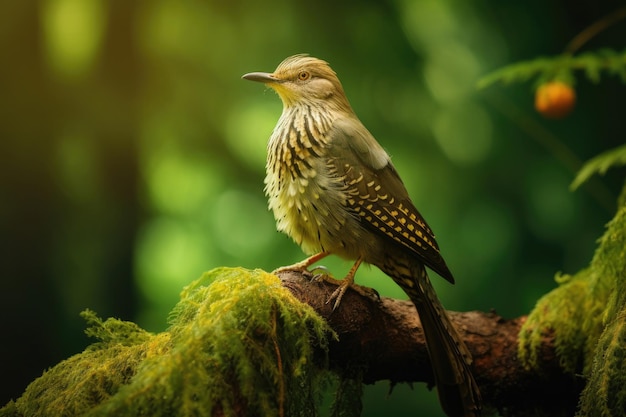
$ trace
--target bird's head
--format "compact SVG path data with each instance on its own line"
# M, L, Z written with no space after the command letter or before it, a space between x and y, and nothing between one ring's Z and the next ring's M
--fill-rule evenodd
M255 72L246 74L241 78L252 81L263 82L276 91L286 107L314 102L323 102L327 105L335 104L340 109L351 110L342 86L336 74L331 68L328 63L322 60L302 54L298 54L287 58L281 62L273 73Z

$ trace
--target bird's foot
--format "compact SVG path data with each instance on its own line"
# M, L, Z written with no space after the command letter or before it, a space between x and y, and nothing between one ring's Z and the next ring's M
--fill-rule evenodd
M348 273L344 279L340 281L327 276L323 278L324 280L338 286L336 290L332 293L326 302L327 305L334 300L333 311L337 309L344 295L348 288L352 289L362 296L379 301L380 297L377 291L371 288L358 285L354 283L354 277L363 259L358 259Z
M333 311L337 309L344 295L348 289L350 289L356 292L363 297L368 298L376 302L380 302L380 295L375 289L354 283L354 277L348 276L342 280L337 280L330 277L324 277L324 282L325 281L338 286L330 296L326 302L326 304L330 304L334 299Z
M333 311L337 309L346 291L350 288L364 297L369 298L375 301L380 301L380 297L377 291L371 288L358 285L354 283L354 276L363 259L358 259L343 280L338 280L333 277L325 266L317 266L309 270L308 268L312 265L330 254L329 252L321 252L293 265L276 268L272 273L276 275L286 272L297 272L311 276L311 281L324 282L337 286L337 287L327 300L325 304L329 304L334 301L333 306Z
M277 275L281 273L288 272L297 272L309 274L312 274L312 271L307 270L311 265L329 255L329 252L320 252L300 262L296 263L292 265L280 267L271 272L272 274ZM317 267L312 270L314 271L320 268L325 270L325 267Z

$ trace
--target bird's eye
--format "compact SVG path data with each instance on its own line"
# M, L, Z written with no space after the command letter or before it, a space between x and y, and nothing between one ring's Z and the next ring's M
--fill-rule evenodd
M309 79L310 77L310 73L307 71L300 71L298 75L298 79L301 81L305 81Z

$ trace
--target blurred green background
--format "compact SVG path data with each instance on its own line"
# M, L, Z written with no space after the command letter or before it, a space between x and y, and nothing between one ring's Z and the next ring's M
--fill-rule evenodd
M604 224L610 219L622 176L614 173L572 194L568 189L576 164L624 141L624 88L618 79L607 77L598 86L578 78L578 106L568 120L548 122L534 113L532 83L476 91L475 82L490 71L514 61L560 53L571 38L594 21L618 7L622 1L562 1L430 0L289 2L285 0L247 1L179 1L31 0L0 3L0 315L3 329L0 374L5 379L0 404L19 396L29 382L58 361L82 350L88 343L78 313L88 307L102 315L132 320L151 331L165 330L167 313L176 302L181 288L207 270L220 265L270 269L302 259L300 248L276 231L263 192L266 141L281 112L281 101L268 88L239 79L246 71L272 71L285 56L305 52L329 61L339 76L358 116L390 153L415 202L436 233L443 253L458 282L455 287L434 279L445 307L456 310L494 310L508 318L527 313L539 296L554 287L554 273L574 272L588 264ZM367 388L363 415L441 415L434 394L419 386L398 386L390 397L386 382ZM405 298L400 289L375 268L361 268L356 280L389 296ZM593 39L584 50L607 47L623 50L626 24L621 24ZM334 259L323 263L340 277L351 263ZM570 149L572 153L549 147L553 141Z

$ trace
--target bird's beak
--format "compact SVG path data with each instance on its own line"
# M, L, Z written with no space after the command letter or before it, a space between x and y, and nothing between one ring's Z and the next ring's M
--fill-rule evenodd
M248 73L242 76L242 78L247 80L265 83L279 83L283 80L281 80L270 73L260 72L251 72L253 73Z

